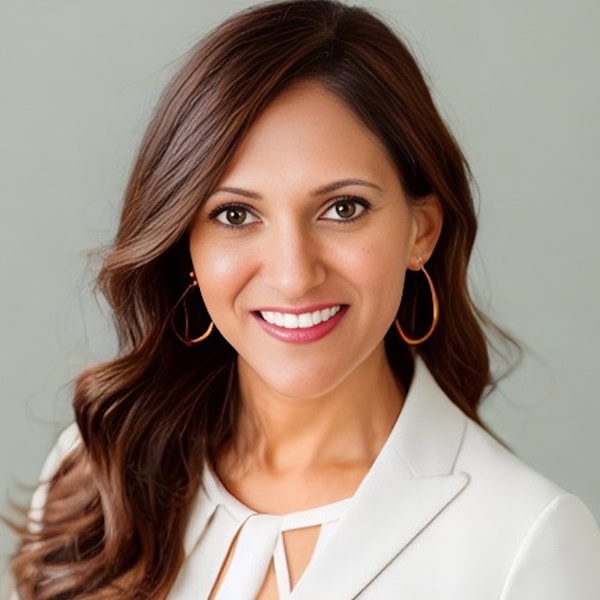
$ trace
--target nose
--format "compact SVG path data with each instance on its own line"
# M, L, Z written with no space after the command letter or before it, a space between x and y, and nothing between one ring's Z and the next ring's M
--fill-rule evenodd
M325 281L327 272L325 258L325 250L322 243L310 228L297 223L290 223L281 227L273 228L269 233L262 263L263 277L267 284L277 291L282 300L298 300L306 296Z

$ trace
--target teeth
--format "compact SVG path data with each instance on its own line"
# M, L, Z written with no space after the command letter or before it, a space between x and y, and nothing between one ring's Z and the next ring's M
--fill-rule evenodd
M312 315L307 313L303 313L305 314L298 315L298 327L303 328L305 328L313 326L312 317Z
M282 313L271 311L260 311L262 318L266 321L272 324L289 329L308 328L328 320L340 311L341 306L338 305L318 311L299 314Z
M290 329L294 329L298 328L298 316L294 314L287 314L287 312L284 316L283 327L286 328Z

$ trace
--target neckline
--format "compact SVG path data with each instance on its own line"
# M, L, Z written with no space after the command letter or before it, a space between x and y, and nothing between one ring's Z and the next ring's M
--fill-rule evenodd
M414 355L411 381L406 390L403 406L388 436L370 468L355 490L353 495L344 499L327 504L303 510L284 514L260 513L242 502L230 492L222 482L210 464L206 462L203 474L203 486L206 494L213 504L224 506L233 517L242 522L255 515L261 515L293 521L297 520L302 521L320 513L336 515L350 503L356 497L371 478L373 471L377 469L379 464L385 462L385 457L388 453L396 451L393 439L397 437L400 424L404 422L402 416L406 409L407 402L411 396L415 395L416 380L424 376L417 377L417 372L427 371L427 366L419 364L421 360L418 355Z
M222 505L236 520L243 522L252 516L259 516L282 519L282 528L289 529L309 526L317 522L321 524L338 519L351 503L355 495L337 501L298 511L280 514L272 513L262 513L251 508L242 502L228 490L207 462L203 475L203 486L208 497L215 505Z
M406 485L411 485L408 480L451 475L454 471L456 459L463 440L468 418L450 399L441 388L420 356L415 355L413 375L407 391L403 407L389 436L372 466L352 496L352 502L341 519L346 523L345 528L347 532L363 520L365 515L373 513L374 507L388 506L390 496L400 507ZM207 485L203 483L201 491L196 500L193 517L186 538L186 552L188 555L218 506L217 496L214 490L209 498ZM243 515L248 515L253 512L246 506ZM233 519L232 511L223 509ZM237 506L245 507L236 498ZM205 483L210 480L208 476L203 477ZM236 512L236 520L240 518L240 512ZM381 520L379 516L373 515L374 519ZM336 565L334 560L330 567Z

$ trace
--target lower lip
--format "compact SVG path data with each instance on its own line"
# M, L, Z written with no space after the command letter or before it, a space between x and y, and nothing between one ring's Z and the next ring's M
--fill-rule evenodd
M278 340L290 343L307 343L314 342L324 337L333 330L343 317L347 310L348 306L343 306L335 315L328 320L308 328L303 328L289 329L269 323L262 318L258 313L252 313L262 328L270 335Z

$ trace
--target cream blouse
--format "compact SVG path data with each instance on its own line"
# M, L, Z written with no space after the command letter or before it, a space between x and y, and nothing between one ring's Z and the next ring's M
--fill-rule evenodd
M289 599L291 591L283 532L309 527L320 526L320 533L311 560L317 560L320 550L331 536L340 518L353 502L351 498L307 510L282 515L262 514L249 508L229 493L208 466L204 472L202 488L199 493L186 536L186 548L191 551L168 598L177 599L189 598L189 591L192 587L198 594L197 598L207 598L213 588L233 542L237 538L233 556L215 597L216 600L250 600L256 597L261 588L271 561L275 571L279 600Z

